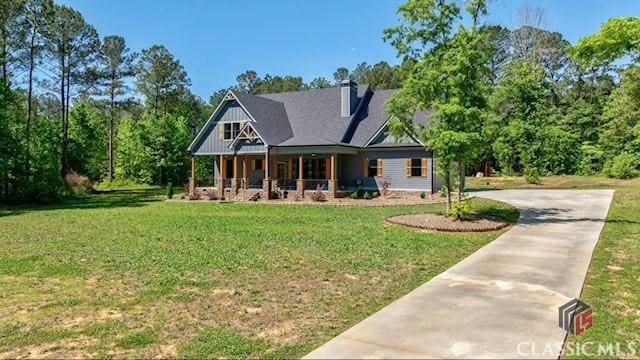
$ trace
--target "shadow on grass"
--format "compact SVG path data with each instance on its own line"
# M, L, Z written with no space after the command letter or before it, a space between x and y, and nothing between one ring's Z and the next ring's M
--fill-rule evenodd
M131 207L139 207L155 201L159 200L158 196L162 194L162 189L151 188L151 189L119 190L98 191L90 195L74 196L52 204L38 204L8 205L0 209L0 217L13 216L30 212L72 209L93 209L108 208Z

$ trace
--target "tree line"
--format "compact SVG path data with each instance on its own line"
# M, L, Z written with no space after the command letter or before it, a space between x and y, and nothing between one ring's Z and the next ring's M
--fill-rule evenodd
M78 11L50 0L5 0L0 5L0 202L51 201L66 195L79 178L92 182L130 182L156 184L187 182L189 159L185 149L228 89L216 90L207 102L191 93L189 76L178 59L163 45L155 45L137 52L131 50L123 37L116 35L100 36ZM297 76L259 76L253 70L240 74L233 88L255 94L330 87L344 77L377 84L381 87L398 87L399 70L384 61L371 66L364 62L351 72L345 68L338 69L334 81L319 77L307 83ZM201 164L198 169L205 174L211 173L207 164Z
M598 33L584 38L573 45L556 32L546 29L542 10L522 8L518 27L511 29L481 22L489 10L483 0L467 0L461 9L459 2L443 0L409 0L399 8L400 25L385 30L382 37L398 51L399 65L363 62L351 69L339 67L330 79L318 77L307 83L299 76L260 74L250 70L238 75L233 89L255 94L333 87L346 78L379 89L400 88L388 103L389 112L396 116L391 131L419 130L430 147L437 150L444 173L455 171L448 165L464 163L468 173L491 170L506 174L525 174L532 181L545 174L604 174L621 177L635 176L640 162L638 36L638 17L618 18L606 22ZM78 11L50 0L5 0L0 5L0 202L50 201L65 195L76 177L85 177L92 182L186 183L190 163L185 149L228 89L215 90L207 102L190 92L190 78L179 60L163 45L154 45L138 52L130 50L123 37L116 35L100 36ZM430 129L413 129L409 115L424 108L436 110ZM210 164L200 162L198 171L210 175ZM461 12L466 11L469 19L463 21Z
M640 17L615 18L608 20L596 34L584 37L572 46L561 34L547 29L542 9L525 6L519 12L519 26L513 30L483 22L483 18L490 12L486 0L409 0L398 8L399 25L384 30L384 39L394 46L399 57L414 64L406 73L400 90L392 96L387 105L394 118L391 129L398 137L407 130L416 131L438 156L439 172L444 176L448 195L455 186L457 174L496 171L505 175L523 174L530 183L540 182L540 176L559 174L601 174L622 178L637 176L640 165ZM411 120L413 113L427 109L435 110L430 125L427 129L415 128Z

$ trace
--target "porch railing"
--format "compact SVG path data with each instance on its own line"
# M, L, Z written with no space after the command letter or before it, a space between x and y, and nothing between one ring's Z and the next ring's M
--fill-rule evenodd
M282 190L295 190L297 189L297 185L296 180L286 180L283 182L278 181L278 187Z
M248 180L247 184L247 188L250 189L262 189L263 187L263 179L260 179L256 180Z
M322 191L323 189L324 191L328 190L328 180L324 179L304 179L304 189L307 190L316 190L319 185Z

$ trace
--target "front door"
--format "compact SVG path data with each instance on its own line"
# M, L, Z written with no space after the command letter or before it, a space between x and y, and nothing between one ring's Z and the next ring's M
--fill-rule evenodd
M279 186L281 186L285 184L286 172L286 163L278 163L277 166L277 177Z

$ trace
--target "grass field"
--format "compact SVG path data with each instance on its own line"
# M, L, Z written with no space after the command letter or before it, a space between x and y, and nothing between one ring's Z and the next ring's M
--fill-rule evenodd
M0 208L0 357L204 357L299 357L449 267L498 236L499 232L476 234L449 234L420 232L383 223L385 216L406 213L443 211L442 205L391 207L337 207L325 206L183 203L166 203L157 190L132 190L96 195L52 206ZM508 217L512 222L518 217L516 209L497 202L475 199L471 202L478 211Z
M627 347L634 344L639 353L631 357L637 357L640 353L640 179L622 180L588 177L568 176L543 178L542 185L527 185L522 178L488 178L482 179L468 178L466 183L469 188L481 189L492 188L600 188L615 189L614 197L605 226L595 250L586 280L581 299L590 305L594 311L594 327L580 336L570 336L567 345L567 357L582 358L591 354L597 354L597 344L619 344L622 351L630 354ZM573 355L569 354L569 349L578 349L589 352L579 354L574 350Z

